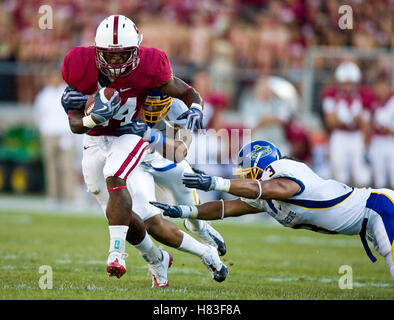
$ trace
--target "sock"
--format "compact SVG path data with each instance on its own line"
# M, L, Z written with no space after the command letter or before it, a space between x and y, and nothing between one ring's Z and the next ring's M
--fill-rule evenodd
M116 251L121 253L125 253L125 247L126 237L129 227L130 226L118 225L111 225L110 227L109 225L110 239L110 245L109 252L111 252Z
M385 258L389 267L391 276L394 281L394 264L393 257L391 253L391 252L385 256Z
M204 255L204 254L207 250L208 246L206 245L201 243L188 234L180 230L183 234L183 240L181 244L177 249L178 249L182 251L190 253L200 257Z
M188 225L191 226L194 231L199 231L203 229L203 227L207 222L203 220L193 219L186 219Z
M145 237L144 238L139 244L133 246L138 250L139 250L143 258L149 263L156 263L162 260L162 254L160 250L153 242L148 234L149 233L145 233Z

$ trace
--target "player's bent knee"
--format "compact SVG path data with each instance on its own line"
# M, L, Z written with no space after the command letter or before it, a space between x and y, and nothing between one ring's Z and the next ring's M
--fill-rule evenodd
M155 216L145 221L145 227L149 234L153 236L163 237L167 237L168 234L174 234L178 232L179 232L179 230L176 226L175 224L164 219L163 219L161 215L155 215Z
M162 215L156 215L144 221L145 227L148 233L151 234L156 234L161 233L164 228L163 219L161 216Z

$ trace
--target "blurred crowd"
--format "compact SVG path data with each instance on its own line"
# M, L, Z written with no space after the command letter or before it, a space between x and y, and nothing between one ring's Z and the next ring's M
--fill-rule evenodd
M394 44L394 0L349 0L345 2L338 0L153 0L78 0L28 0L3 0L0 5L0 62L34 62L39 64L26 65L14 75L0 70L0 82L2 87L7 89L0 92L0 100L12 100L29 104L37 100L37 94L51 86L48 68L58 68L66 52L73 46L93 46L96 28L103 18L111 14L124 14L134 21L143 35L142 46L158 48L166 52L170 59L175 74L196 87L204 98L206 126L215 129L252 128L254 138L264 138L275 142L288 154L311 164L319 156L313 154L312 144L316 144L319 137L315 136L313 142L305 125L297 117L297 108L303 107L298 103L294 103L299 97L306 52L311 46L349 47L363 50L370 49L392 49ZM344 85L334 73L341 61L337 59L316 59L314 68L328 72L332 83L319 87L318 98L321 104L320 111L329 140L338 128L332 122L328 112L339 112L339 121L344 121L349 127L342 130L352 132L362 130L363 148L358 170L368 170L368 176L364 181L347 181L348 177L339 175L335 162L327 174L350 183L363 184L373 182L369 162L375 152L368 152L370 146L377 145L372 137L382 132L391 136L390 131L376 128L375 109L382 107L389 99L391 93L392 61L381 59L355 61L360 74L350 91L333 90ZM360 97L362 113L368 126L363 126L356 111L348 113L341 107L332 107L332 98L339 105ZM338 22L341 15L337 10L344 4L351 6L353 17L353 30L340 30ZM38 23L43 14L38 12L41 5L49 5L53 14L53 29L41 29ZM237 124L226 123L226 109L237 112ZM329 156L338 154L332 142L328 141ZM390 185L389 181L378 181L375 185ZM391 185L394 187L394 172ZM49 95L55 92L47 91Z
M317 45L338 46L351 46L357 48L392 48L394 41L392 18L394 14L393 0L368 1L364 0L350 0L345 3L353 8L353 30L340 30L338 26L339 13L338 9L343 3L338 0L285 0L281 1L265 0L99 0L92 1L82 0L50 0L46 1L34 0L3 0L0 6L0 61L34 61L38 62L61 61L65 54L71 47L92 45L96 27L103 18L111 14L118 13L128 16L135 22L144 36L143 45L160 48L169 55L175 71L179 70L183 75L192 79L194 71L200 68L209 68L212 75L214 89L224 91L234 100L242 87L237 86L237 81L247 81L254 77L256 69L265 73L287 74L297 73L303 66L306 48ZM16 94L18 101L31 102L35 94L42 84L37 80L28 89L25 84L31 79L25 79L22 75L19 87L24 88ZM45 13L39 13L40 5L48 5L52 8L53 18L53 29L40 29L39 20Z

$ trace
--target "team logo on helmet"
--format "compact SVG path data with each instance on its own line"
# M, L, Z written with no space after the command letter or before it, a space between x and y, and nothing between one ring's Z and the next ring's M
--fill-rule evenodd
M272 153L272 148L271 150L270 146L264 146L254 145L253 150L246 156L249 157L252 161L255 160L256 160L262 157L262 156L266 156Z
M252 142L246 145L240 150L239 155L239 168L235 170L235 174L239 177L253 179L261 179L264 171L268 165L272 162L281 158L280 151L270 142L261 140Z

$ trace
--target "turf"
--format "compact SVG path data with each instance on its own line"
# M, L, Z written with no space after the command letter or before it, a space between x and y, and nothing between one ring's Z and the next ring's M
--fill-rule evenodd
M169 269L170 289L152 289L146 265L136 250L128 245L127 272L121 279L108 278L105 271L108 246L108 230L103 217L60 214L29 214L21 212L0 211L0 299L74 299L183 300L216 300L317 299L394 299L394 283L391 279L384 259L376 254L378 261L373 265L364 252L358 237L324 235L302 230L292 230L266 223L240 223L237 219L211 223L225 237L228 251L223 260L229 267L229 277L222 283L214 282L197 257L170 248L166 248L174 257L173 267ZM39 268L43 265L51 266L53 273L53 288L44 290L39 288ZM338 281L342 275L338 272L341 265L351 265L353 276L353 289L339 289ZM176 221L182 230L180 221Z

